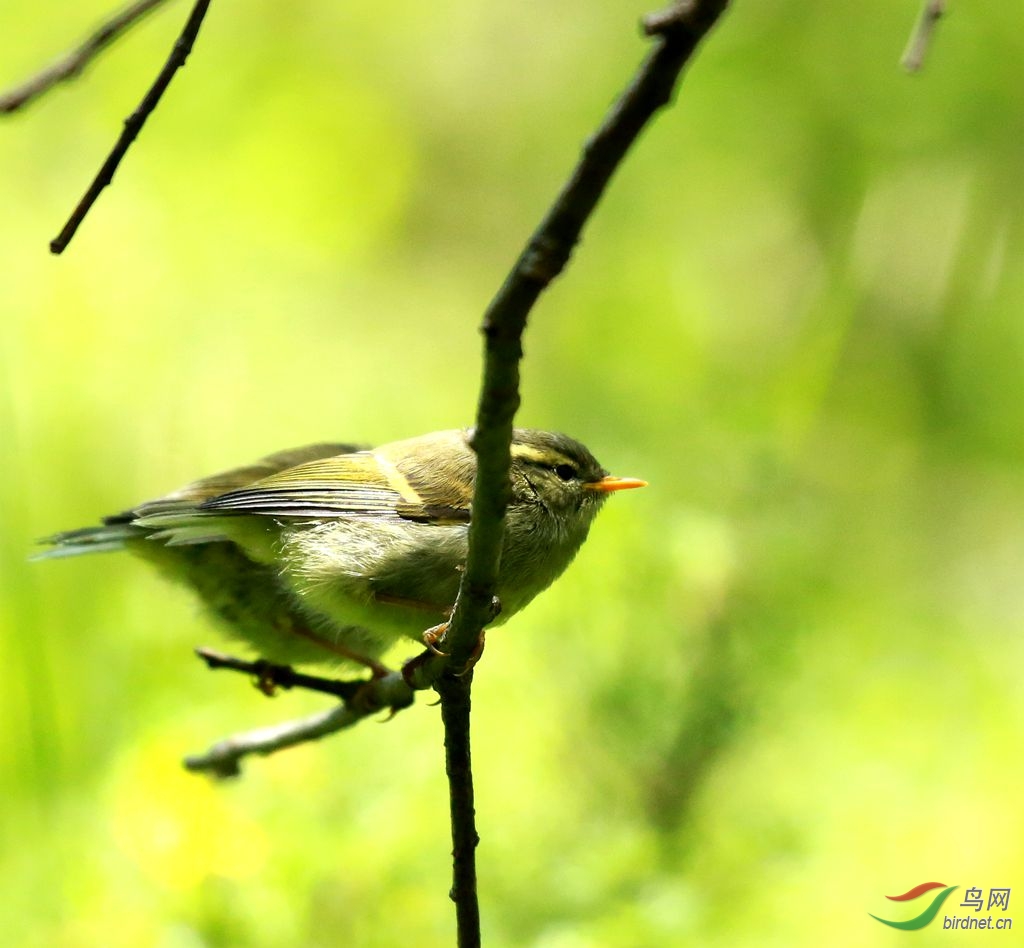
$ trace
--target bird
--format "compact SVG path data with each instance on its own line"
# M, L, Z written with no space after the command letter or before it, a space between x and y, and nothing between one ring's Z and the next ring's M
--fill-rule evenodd
M380 657L403 637L433 646L454 605L466 560L476 466L471 429L452 429L367 448L355 444L325 443L277 452L250 464L197 480L169 494L105 518L97 525L57 533L40 541L47 548L36 555L37 560L124 549L150 562L168 577L190 587L228 633L248 644L265 661L285 665L357 663L383 675ZM492 626L504 623L559 577L578 552L598 511L613 492L647 486L643 480L610 476L583 444L561 433L515 428L510 447L511 467L505 532L495 591L499 609Z

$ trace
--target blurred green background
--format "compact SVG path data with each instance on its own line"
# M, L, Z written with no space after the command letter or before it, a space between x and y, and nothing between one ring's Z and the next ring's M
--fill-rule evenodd
M564 430L584 440L613 472L649 479L649 490L613 499L573 568L530 609L490 637L474 693L483 932L488 946L865 946L1012 943L1011 933L897 932L868 917L908 918L925 905L884 899L932 879L961 886L943 910L955 915L963 888L1013 887L1009 917L1024 898L1024 688L1024 318L1024 44L1018 4L952 4L923 75L908 78L897 66L918 2L736 3L689 70L677 104L645 134L587 231L575 262L537 307L527 334L521 424ZM422 701L384 726L372 721L327 742L250 763L242 781L217 786L182 772L179 759L228 733L324 707L308 694L266 700L239 678L205 673L189 649L221 640L188 596L125 555L27 564L35 540L275 449L325 439L381 441L472 422L479 377L479 316L592 129L645 50L635 24L648 7L624 2L258 3L214 3L192 59L63 259L46 249L164 58L188 10L180 1L152 16L80 79L0 128L0 428L2 432L0 906L5 944L32 946L442 946L454 942L439 711ZM0 14L0 85L18 81L75 41L109 10L104 0L6 1Z

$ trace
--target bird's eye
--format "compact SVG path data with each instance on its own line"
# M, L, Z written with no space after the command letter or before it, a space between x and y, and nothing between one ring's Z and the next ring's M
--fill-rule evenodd
M565 463L555 465L554 471L561 480L567 482L572 480L577 477L577 470L573 465Z

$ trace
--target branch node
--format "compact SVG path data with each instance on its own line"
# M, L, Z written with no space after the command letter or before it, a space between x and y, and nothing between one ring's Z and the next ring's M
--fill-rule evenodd
M552 282L563 270L571 256L571 246L567 246L559 239L549 234L541 234L534 237L524 252L519 264L518 270L521 276L538 284L542 289Z

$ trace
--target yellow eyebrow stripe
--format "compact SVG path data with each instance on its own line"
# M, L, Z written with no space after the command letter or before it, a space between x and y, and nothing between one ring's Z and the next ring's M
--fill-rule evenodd
M395 464L385 457L373 451L373 456L386 480L389 487L401 496L407 503L422 506L424 501Z
M510 453L513 458L545 464L550 464L554 461L560 459L561 455L554 454L550 451L545 451L539 450L531 446L519 444L514 444L511 448Z

